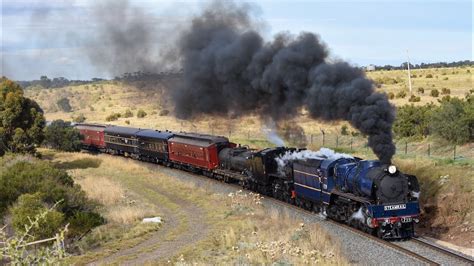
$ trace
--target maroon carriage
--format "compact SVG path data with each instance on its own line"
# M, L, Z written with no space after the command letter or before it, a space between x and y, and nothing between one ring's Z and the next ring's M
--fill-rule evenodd
M95 150L103 150L106 148L104 140L104 131L106 127L105 125L97 124L88 124L83 123L79 124L76 124L76 128L80 131L80 133L83 137L82 141L82 145L84 149Z
M219 161L218 154L221 149L235 146L235 144L230 143L228 139L224 137L200 134L192 133L179 133L169 139L169 157L171 161L187 168L203 170L211 171L219 166Z

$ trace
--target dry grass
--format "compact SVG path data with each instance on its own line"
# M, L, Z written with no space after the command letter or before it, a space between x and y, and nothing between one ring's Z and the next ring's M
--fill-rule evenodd
M88 176L82 179L76 179L76 182L81 185L82 188L86 193L88 197L104 205L111 205L120 201L125 197L125 192L122 186L106 178L98 177Z
M178 262L205 264L269 264L276 263L299 264L307 263L340 264L346 263L341 254L337 242L315 224L301 225L302 221L292 218L287 214L261 206L261 197L256 194L238 192L230 195L216 194L210 186L198 187L159 172L150 170L140 163L129 159L104 155L58 153L53 156L54 161L64 162L87 158L101 159L102 163L96 168L81 168L68 170L83 187L92 198L92 191L100 193L94 184L95 179L103 186L115 187L124 198L116 200L102 198L96 194L95 199L105 202L110 200L114 203L104 205L101 211L109 223L96 229L77 245L83 254L79 257L73 257L69 262L84 263L104 256L115 250L132 246L148 237L152 231L160 229L156 227L151 227L138 222L143 216L162 216L166 220L158 211L157 206L165 207L179 214L181 209L152 189L157 186L166 191L171 191L180 198L191 201L196 204L206 212L206 221L211 229L207 239L191 247L183 248L178 257L172 259L173 262ZM181 225L169 232L170 238L192 225L183 220ZM102 247L98 252L96 247Z
M107 219L111 221L112 222L122 224L132 224L137 222L148 215L150 215L150 212L141 208L137 208L134 206L121 206L113 208L112 208L108 211L106 215Z
M223 220L223 228L209 241L203 255L202 250L189 251L176 258L176 262L187 264L207 264L212 262L208 257L210 253L218 255L220 264L252 264L259 265L282 264L298 265L303 264L347 264L340 252L339 243L316 224L305 224L300 220L291 218L289 214L280 210L262 207L259 194L239 192L229 194L225 202L228 207Z
M402 171L418 176L421 187L421 197L422 217L421 230L425 233L432 236L464 246L471 246L474 235L474 209L473 205L474 191L474 167L463 165L447 165L443 163L420 158L415 158L411 160L396 160L396 163Z

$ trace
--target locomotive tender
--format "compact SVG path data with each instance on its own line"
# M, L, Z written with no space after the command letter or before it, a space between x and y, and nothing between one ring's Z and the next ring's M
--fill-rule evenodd
M83 148L160 164L200 174L228 182L237 182L243 187L322 214L331 219L348 224L384 239L400 239L414 236L414 223L418 222L420 210L418 201L419 187L416 177L402 173L392 165L385 165L375 160L363 160L346 156L340 157L317 156L309 159L298 159L286 160L283 166L281 158L286 154L302 152L293 148L280 147L254 150L232 143L225 137L193 133L174 133L166 131L94 124L76 124L83 137Z

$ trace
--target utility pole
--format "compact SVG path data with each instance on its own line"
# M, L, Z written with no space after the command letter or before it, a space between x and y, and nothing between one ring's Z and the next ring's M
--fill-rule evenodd
M410 61L409 56L408 49L406 50L407 54L407 61L408 77L409 86L410 96L412 93L412 87L411 80L410 65Z

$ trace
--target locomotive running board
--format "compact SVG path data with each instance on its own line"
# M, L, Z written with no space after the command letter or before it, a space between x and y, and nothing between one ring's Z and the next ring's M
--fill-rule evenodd
M334 194L347 198L351 199L355 201L368 204L372 204L371 202L367 201L367 199L360 197L356 196L333 189L331 192L333 194Z

